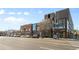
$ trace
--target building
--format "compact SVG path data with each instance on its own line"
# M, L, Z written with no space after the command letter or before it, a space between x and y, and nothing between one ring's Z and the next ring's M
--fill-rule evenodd
M55 32L58 33L59 33L60 37L71 38L72 38L72 36L73 32L72 34L73 28L73 24L70 12L68 8L60 11L58 11L56 13L56 19L55 26L56 24L55 28ZM56 27L57 27L57 28L56 29Z
M0 31L0 36L6 36L6 32L4 31Z
M20 37L21 35L21 34L20 30L9 30L5 31L6 35L4 36L15 37Z
M79 40L79 30L74 30L73 33L73 38Z
M20 31L21 31L21 35L23 35L27 37L29 34L29 37L38 37L39 33L39 27L38 23L34 23L32 24L28 24L21 26Z
M45 36L49 37L53 37L53 33L54 23L56 20L55 21L56 16L55 18L55 13L51 13L47 14L44 16L45 24L46 22L45 27L46 30L45 33L46 31Z
M43 20L41 22L32 24L28 24L21 26L21 30L20 28L22 35L31 35L29 36L37 35L41 37L47 37L54 38L52 37L56 36L60 38L72 38L73 36L73 22L71 16L70 11L68 8L66 9L51 13L45 15Z
M55 35L59 36L57 37L66 38L72 38L73 34L72 32L73 30L73 24L70 12L68 8L67 9L61 10L54 13L50 13L45 15L44 18L43 24L44 23L46 23L44 30L45 32L45 37L47 32L49 33L47 34L51 37L53 37Z
M40 31L39 27L39 23L36 23L32 24L32 37L39 37L39 29Z
M20 29L21 33L21 35L23 35L27 37L28 36L30 36L31 38L32 34L32 24L25 24L27 25L22 25Z

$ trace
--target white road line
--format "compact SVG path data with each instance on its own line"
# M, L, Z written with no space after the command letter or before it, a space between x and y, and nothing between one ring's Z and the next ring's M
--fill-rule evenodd
M42 49L51 50L55 50L47 47L46 47L39 47Z

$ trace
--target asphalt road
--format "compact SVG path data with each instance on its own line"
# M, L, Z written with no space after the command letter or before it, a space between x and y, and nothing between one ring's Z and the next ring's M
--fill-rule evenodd
M79 42L77 41L69 41L64 39L56 40L55 40L51 38L27 38L13 37L0 37L0 50L78 50L79 46Z

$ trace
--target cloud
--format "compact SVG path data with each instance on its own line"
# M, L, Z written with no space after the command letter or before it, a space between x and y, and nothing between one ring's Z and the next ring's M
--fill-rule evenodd
M15 15L13 14L19 15L23 14L24 15L29 15L31 13L27 12L8 12L7 14Z
M23 13L21 12L17 12L18 15L21 15Z
M18 18L14 17L10 16L12 17L8 17L4 19L4 22L11 25L21 25L26 23L26 20L23 18Z
M16 12L12 11L14 12L8 11L10 12L5 12L4 8L3 10L2 8L0 11L0 14L5 14L16 15L14 14L18 15L22 15L21 14L25 15L29 15L31 13L29 12Z
M6 14L8 14L15 15L13 14L21 15L23 13L21 12L9 12Z
M3 18L5 19L0 19L1 24L0 22L1 27L0 25L0 30L4 30L5 28L5 30L12 29L16 29L14 30L20 29L21 24L22 25L29 24L30 22L30 21L21 17L18 17L11 16L7 17Z
M24 12L24 15L29 15L31 13L27 12Z
M14 12L8 12L8 14L12 14L10 15L17 14Z
M2 8L0 11L0 14L5 14L5 12Z

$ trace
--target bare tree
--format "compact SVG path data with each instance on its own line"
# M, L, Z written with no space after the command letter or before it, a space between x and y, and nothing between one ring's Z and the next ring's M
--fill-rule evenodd
M40 21L40 33L41 31L43 35L44 33L44 36L49 36L50 35L52 26L50 25L52 25L52 21L49 19L45 19L44 21L43 19L41 23ZM49 33L49 31L50 31L50 32Z

